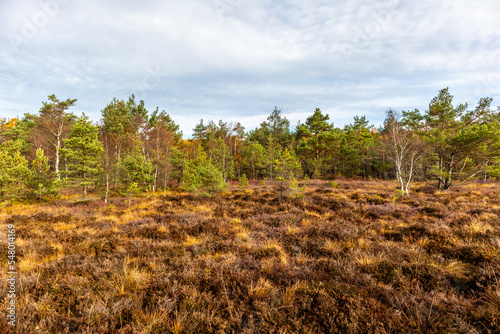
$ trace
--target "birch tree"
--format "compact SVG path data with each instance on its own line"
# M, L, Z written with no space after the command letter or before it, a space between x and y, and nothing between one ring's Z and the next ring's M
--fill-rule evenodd
M75 118L73 114L67 112L68 109L76 103L77 99L68 99L65 101L61 101L53 94L48 97L49 102L43 102L43 106L39 112L40 115L38 120L40 127L47 132L47 141L50 147L52 148L54 156L54 168L57 180L60 180L60 174L61 150L63 146L63 140L68 133Z
M423 147L415 133L406 129L402 121L400 113L390 110L386 112L385 129L383 136L383 148L388 158L392 163L396 172L396 177L400 185L400 189L403 195L409 195L409 190L415 177L417 164L422 157L423 151Z

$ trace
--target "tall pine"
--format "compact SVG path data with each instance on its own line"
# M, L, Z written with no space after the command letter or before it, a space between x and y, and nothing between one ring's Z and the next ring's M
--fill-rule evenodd
M91 122L87 116L83 113L81 117L75 123L70 133L68 138L64 140L65 148L63 150L68 162L68 169L73 178L78 181L83 190L84 197L87 197L88 186L96 182L99 172L99 157L104 148L98 138L98 127Z

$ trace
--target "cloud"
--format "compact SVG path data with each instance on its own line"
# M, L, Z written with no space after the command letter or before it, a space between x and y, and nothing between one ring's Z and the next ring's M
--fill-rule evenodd
M349 123L354 115L365 115L374 122L382 122L386 108L404 109L417 108L423 109L441 88L449 86L458 101L476 101L483 93L497 100L500 95L500 71L497 66L500 49L498 45L500 4L495 1L412 1L398 0L365 2L360 0L336 3L322 0L280 2L268 0L244 1L240 0L136 1L119 1L29 0L2 3L0 13L0 103L0 117L12 117L39 110L42 101L53 92L60 98L79 98L74 112L84 111L94 120L99 120L100 112L113 97L125 99L132 94L144 99L149 109L166 109L181 126L187 137L201 116L206 119L241 120L248 130L264 121L276 105L292 118L304 120L318 107L332 112L336 126Z

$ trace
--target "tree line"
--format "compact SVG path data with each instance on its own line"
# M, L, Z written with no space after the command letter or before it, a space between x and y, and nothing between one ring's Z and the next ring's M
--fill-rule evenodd
M135 194L147 191L165 191L169 188L181 186L190 191L210 194L222 191L231 179L246 183L247 179L292 180L299 178L330 179L338 177L356 177L398 180L402 194L408 194L414 180L426 181L443 190L473 179L495 179L500 176L500 109L491 110L492 98L481 98L475 108L469 109L467 104L454 105L449 89L445 87L430 102L427 110L387 111L383 126L376 129L364 116L355 116L352 123L341 128L335 127L329 116L317 108L304 122L291 129L289 121L277 107L260 126L247 132L239 122L209 121L200 120L193 130L193 139L183 139L181 131L169 114L156 108L152 113L146 109L143 101L136 101L134 95L125 100L113 99L101 112L102 117L97 125L84 114L78 117L70 111L77 99L60 100L51 94L37 113L27 113L20 119L0 119L0 194L2 198L31 198L39 200L48 200L57 197L62 189L78 187L85 198L90 190L101 195L106 202L110 196Z

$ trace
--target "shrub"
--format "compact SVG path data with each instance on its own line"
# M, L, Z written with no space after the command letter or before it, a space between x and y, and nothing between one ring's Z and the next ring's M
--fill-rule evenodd
M340 185L335 181L327 181L327 183L328 187L335 188L340 188Z
M249 182L246 176L246 174L244 174L240 177L239 181L239 185L240 187L245 189L249 186Z
M290 197L293 198L304 198L305 194L306 187L304 184L301 188L298 184L298 183L297 179L293 179L290 184L289 186L290 192Z

